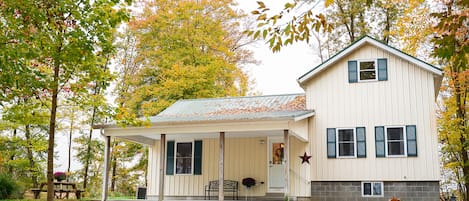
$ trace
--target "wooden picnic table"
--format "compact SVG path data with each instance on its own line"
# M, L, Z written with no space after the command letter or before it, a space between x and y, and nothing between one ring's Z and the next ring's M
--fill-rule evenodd
M57 181L59 182L54 182L54 192L55 198L60 199L69 198L70 193L75 194L76 199L80 199L81 195L84 191L85 190L77 189L76 183L72 182L67 182ZM42 182L44 183L41 183L39 188L35 188L31 189L34 194L34 198L37 199L40 197L40 193L43 192L47 192L47 182Z

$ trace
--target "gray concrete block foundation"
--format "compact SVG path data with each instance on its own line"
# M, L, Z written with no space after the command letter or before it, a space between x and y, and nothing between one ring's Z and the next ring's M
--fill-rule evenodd
M403 201L439 201L439 181L397 181L383 182L384 188L384 197L363 197L361 190L361 181L311 181L311 200L314 201L389 201L393 196Z

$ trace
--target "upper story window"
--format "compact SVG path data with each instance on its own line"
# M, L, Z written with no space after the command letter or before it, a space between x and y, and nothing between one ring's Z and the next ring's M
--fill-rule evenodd
M348 60L348 79L349 83L363 82L368 81L384 81L388 80L388 74L387 70L388 62L387 58L379 58L377 59L352 60Z
M365 81L372 80L376 80L377 76L377 68L376 61L374 60L368 60L366 61L358 61L359 67L359 81Z
M356 155L355 136L355 129L337 129L337 147L338 157L355 157Z
M405 156L406 154L406 143L405 136L404 127L386 127L386 137L387 155L390 156Z
M357 127L355 128L327 128L327 158L366 158L366 131L365 127Z
M375 143L376 157L396 157L417 156L417 140L416 125L405 125L401 126L375 126Z

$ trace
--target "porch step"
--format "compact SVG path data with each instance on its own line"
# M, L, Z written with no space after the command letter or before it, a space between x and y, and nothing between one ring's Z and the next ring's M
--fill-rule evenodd
M284 199L284 194L282 193L266 193L266 195L260 199L265 200L267 200L271 201L269 200L276 201L283 201Z

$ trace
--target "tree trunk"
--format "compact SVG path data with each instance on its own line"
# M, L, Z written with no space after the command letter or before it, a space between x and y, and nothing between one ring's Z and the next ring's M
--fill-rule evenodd
M452 77L454 84L454 92L453 96L455 96L456 104L456 117L460 120L458 126L463 129L466 127L466 123L467 121L465 115L465 100L466 96L464 92L462 92L461 87L460 79L458 79L458 75L463 72L458 72L458 69L452 69L454 75ZM468 148L466 144L467 140L464 134L460 136L461 149L460 152L462 157L461 159L463 174L464 185L465 189L460 189L464 192L461 192L465 201L469 201L469 167L468 162L469 164Z
M12 167L14 166L8 165L8 171L9 175L14 175L14 169L16 168ZM15 159L15 153L17 152L12 152L12 155L11 155L9 160L12 161ZM17 135L17 129L14 129L13 132L13 137L14 139Z
M111 157L111 167L112 171L111 182L111 192L114 192L116 189L117 164L117 159L116 155L117 155L114 151L114 147L116 147L118 142L115 138L114 141L112 144L113 150L112 148Z
M86 191L88 176L89 168L91 161L91 147L93 128L96 116L96 110L97 110L96 106L93 106L92 116L91 120L88 140L87 147L87 152L84 170L84 176L83 187ZM94 89L94 92L95 96L98 92L99 94L99 88L97 83Z
M74 122L74 115L75 109L73 106L72 110L70 126L69 137L68 154L68 161L67 172L70 173L71 169L70 171L71 163L71 152L72 142L72 138ZM69 179L68 176L67 179Z
M27 147L26 145L27 153L27 157L29 161L31 177L32 178L33 188L37 188L38 187L38 183L37 172L35 163L33 155L32 146L32 141L31 136L30 125L26 125L25 128L25 133L26 141Z
M54 188L53 181L54 179L53 174L54 162L53 164L54 156L54 150L55 130L56 124L57 102L58 96L59 80L59 76L60 64L58 60L54 60L54 73L52 89L52 94L51 111L49 129L48 151L47 168L47 201L54 201ZM57 52L61 52L61 46L59 46Z
M385 28L383 32L383 41L387 44L389 44L390 30L391 25L390 18L390 12L389 8L386 8L385 11L385 17L386 19Z

